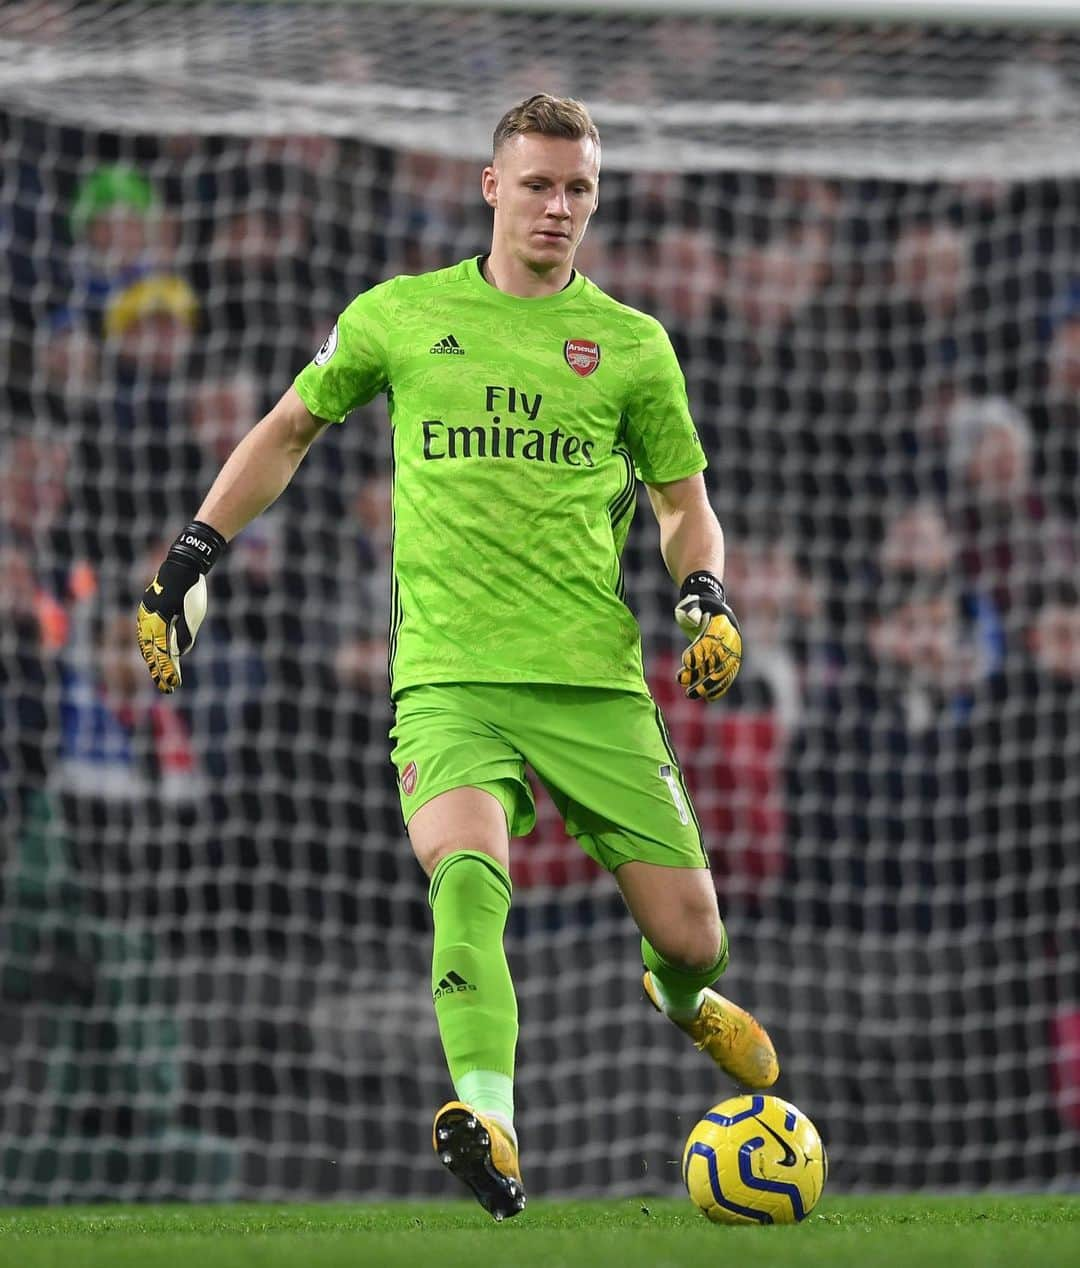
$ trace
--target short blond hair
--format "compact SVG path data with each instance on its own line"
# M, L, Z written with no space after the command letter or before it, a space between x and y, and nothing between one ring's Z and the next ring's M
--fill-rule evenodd
M532 134L576 140L591 139L599 150L600 142L598 130L586 107L577 99L556 97L546 93L538 93L524 100L507 111L496 126L493 137L493 155L497 155L503 144L517 135Z

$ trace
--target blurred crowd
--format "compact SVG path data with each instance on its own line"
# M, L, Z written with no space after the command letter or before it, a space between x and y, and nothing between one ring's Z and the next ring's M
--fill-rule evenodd
M1068 182L912 185L740 173L611 172L578 264L600 287L662 319L679 353L710 466L706 479L728 536L727 588L743 624L747 662L729 698L710 710L682 698L673 680L681 648L651 517L642 506L627 551L628 596L643 625L650 681L687 770L726 912L747 927L992 942L1000 994L978 1006L1023 1015L1034 990L1061 1125L1080 1131L1079 865L1074 828L1080 816L1080 184ZM24 973L4 973L4 1000L93 998L104 965L38 917L16 880L44 839L80 920L153 932L151 957L269 956L276 964L326 965L344 982L396 932L427 929L424 888L403 836L387 753L386 644L390 558L389 435L381 401L320 439L285 497L239 537L212 579L210 615L176 698L158 697L134 645L134 608L152 567L237 440L291 381L352 295L388 275L443 266L487 246L476 164L309 135L262 139L111 137L9 116L2 118L0 264L8 305L0 439L0 817L7 910L21 909ZM519 893L535 892L515 928L559 919L560 896L587 893L596 874L546 807L513 863ZM1007 1091L1022 1096L1017 1055ZM260 1046L238 1030L238 1052Z

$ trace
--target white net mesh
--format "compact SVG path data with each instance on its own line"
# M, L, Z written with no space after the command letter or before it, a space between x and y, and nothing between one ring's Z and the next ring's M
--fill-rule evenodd
M1076 591L1080 425L1080 198L1075 144L1080 35L1070 30L802 23L420 6L72 3L55 0L0 8L2 371L0 463L0 837L4 846L0 963L1 1174L7 1200L444 1193L426 1142L428 1115L449 1093L427 992L429 937L424 885L401 828L386 743L387 437L381 404L321 438L283 501L245 532L212 577L211 615L176 698L158 699L133 648L133 608L149 567L196 506L225 454L311 355L350 296L388 274L440 266L487 246L477 167L498 114L532 90L571 91L593 105L606 142L601 208L579 263L603 287L665 320L682 359L730 543L729 587L746 632L749 660L729 701L705 712L673 690L672 595L644 507L626 552L630 595L644 629L651 679L682 755L711 848L734 954L724 989L756 1009L778 1041L785 1071L780 1089L820 1125L838 1186L1068 1184L1080 1167L1080 859L1080 611ZM675 1191L682 1133L722 1092L710 1070L641 1000L630 919L545 806L535 836L517 849L509 950L522 1004L518 1119L532 1193Z

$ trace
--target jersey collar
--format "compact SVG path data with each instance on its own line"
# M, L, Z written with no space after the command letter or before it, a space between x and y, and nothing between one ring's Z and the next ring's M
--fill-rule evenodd
M584 288L586 279L583 274L574 269L568 283L558 292L551 295L536 297L524 297L511 295L498 289L486 280L483 273L483 262L488 258L486 254L476 256L467 272L475 288L481 289L488 299L508 308L520 309L526 308L532 311L557 307L578 296Z

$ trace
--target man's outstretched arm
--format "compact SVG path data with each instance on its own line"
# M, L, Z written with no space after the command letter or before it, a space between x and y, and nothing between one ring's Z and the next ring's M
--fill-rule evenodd
M196 519L207 524L228 541L273 503L288 485L311 445L329 423L312 415L291 385L273 408L243 437L226 461L199 509Z
M193 521L179 534L146 590L138 610L137 625L140 650L160 691L169 693L182 683L180 658L191 649L206 612L206 575L225 549L228 541L275 501L286 488L311 445L328 424L311 414L292 386L238 444L219 473Z
M725 561L723 532L709 501L703 477L700 473L671 483L647 485L650 501L660 529L660 549L671 578L680 586L680 596L674 614L679 627L693 640L683 654L678 680L690 698L716 699L729 689L741 665L742 643L740 627L727 601L722 579Z

